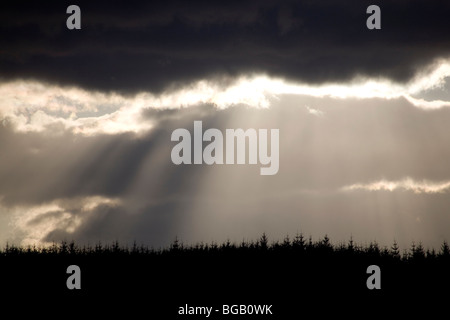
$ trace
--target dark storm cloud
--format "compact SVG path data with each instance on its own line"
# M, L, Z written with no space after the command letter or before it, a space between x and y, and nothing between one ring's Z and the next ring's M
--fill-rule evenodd
M340 1L322 0L318 1L177 1L152 2L130 1L76 1L82 12L82 30L70 31L65 28L67 6L74 3L65 1L13 2L2 3L0 10L0 76L5 80L16 78L33 78L63 84L72 84L92 89L134 92L141 90L159 91L171 86L206 77L231 76L249 72L264 72L274 75L312 83L347 80L356 75L383 76L398 81L406 81L419 69L439 57L449 57L450 41L448 35L450 31L450 4L446 1ZM373 3L382 8L382 30L370 31L366 28L366 8Z

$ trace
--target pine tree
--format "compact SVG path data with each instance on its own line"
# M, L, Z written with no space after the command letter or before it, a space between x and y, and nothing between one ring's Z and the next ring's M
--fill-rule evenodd
M171 245L171 251L175 251L175 252L179 250L180 246L179 245L179 241L177 236L176 236L174 241Z
M419 243L413 252L413 259L420 260L424 259L425 258L425 254L424 249L421 242L419 242Z
M314 244L312 240L312 236L310 235L308 240L307 249L308 251L312 251L314 248Z
M261 249L266 250L268 247L268 238L265 233L263 233L259 241L259 245Z
M413 240L411 245L410 252L410 256L413 257L414 257L414 254L416 250L416 246L414 241Z
M240 245L240 248L243 249L247 249L249 245L248 246L248 242L244 239L243 239Z
M407 250L405 248L403 251L402 260L406 261L409 260L410 256Z
M388 246L384 246L381 252L381 256L384 258L386 258L390 257L390 253L388 248L386 247Z
M378 243L375 241L371 241L369 244L368 248L366 249L367 253L374 256L378 256L380 255L380 251Z
M225 248L228 249L230 249L232 246L231 242L229 238L227 238L227 240L225 244Z
M320 253L321 252L325 254L328 254L332 252L333 250L333 246L332 246L329 238L328 235L325 235L323 239L318 243L318 248Z
M305 241L304 237L302 233L298 234L298 232L292 243L292 245L294 249L303 252L305 248Z
M282 247L284 248L282 249L289 249L291 246L291 242L289 236L290 235L286 235L286 236L283 241Z
M324 240L323 238L322 243L323 247L327 248L330 247L331 247L330 240L327 234L324 236Z
M391 253L392 257L396 259L400 259L400 253L398 245L395 239L394 240L393 244L391 248Z
M134 240L133 243L132 250L132 254L137 254L139 252L136 240Z
M432 259L435 259L436 257L436 252L434 248L430 249L432 250L427 249L426 256L428 260L428 258Z
M64 240L60 242L62 243L61 244L59 249L59 253L64 254L66 254L68 251L68 246L66 241Z
M441 249L440 256L445 257L450 257L450 249L448 243L445 241L444 241L441 247Z
M354 250L354 244L353 237L351 236L348 244L347 249L349 252L353 252Z
M69 244L69 254L73 255L77 253L78 249L77 246L76 246L74 241L72 240Z
M115 240L112 245L112 252L115 253L119 253L121 251L120 248L118 240Z

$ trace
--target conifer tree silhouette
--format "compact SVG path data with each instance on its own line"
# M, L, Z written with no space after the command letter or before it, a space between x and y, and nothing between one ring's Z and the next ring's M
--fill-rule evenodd
M354 244L353 237L351 236L348 244L347 249L350 253L353 253L355 248L354 249Z
M267 250L268 248L268 238L264 232L260 238L259 243L259 247L263 250Z
M302 252L305 250L305 241L304 237L302 233L299 234L297 233L295 238L294 239L292 243L293 248L297 251Z
M421 242L419 242L419 244L415 247L413 252L412 253L412 258L416 260L423 260L425 258L425 254L424 249Z
M449 258L450 256L450 249L448 243L445 241L444 241L441 247L440 257L441 256L447 258Z
M290 235L286 235L286 237L284 238L282 246L285 250L290 248L291 246L291 242L289 236Z
M175 252L176 252L180 249L178 237L176 235L175 239L171 245L171 250Z
M395 259L400 259L400 253L398 245L395 239L394 240L393 245L392 245L391 249L390 253L391 251L391 256Z

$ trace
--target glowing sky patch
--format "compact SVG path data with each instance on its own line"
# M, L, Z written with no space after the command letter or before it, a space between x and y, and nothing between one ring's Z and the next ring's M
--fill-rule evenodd
M371 98L394 99L403 97L416 107L426 109L437 109L450 106L450 101L440 99L426 100L420 97L421 92L443 88L446 78L450 76L450 65L448 61L440 61L427 70L420 73L409 83L401 85L384 79L355 79L349 83L313 85L295 83L262 75L242 76L229 85L222 85L219 80L202 80L180 89L156 95L145 91L134 96L124 96L117 93L94 92L78 88L70 88L30 81L17 81L2 83L0 87L0 103L1 121L13 124L17 131L42 131L50 126L59 125L78 134L90 135L100 133L142 132L152 128L152 123L142 118L142 110L147 108L164 109L182 108L205 103L213 104L220 109L242 104L257 108L268 108L271 104L271 100L285 94L318 97L330 97L342 99L350 98L367 99ZM310 107L310 112L318 116L321 112Z
M357 190L374 191L391 191L400 190L409 191L420 194L421 193L426 193L430 194L435 193L441 193L448 192L450 188L450 181L439 182L423 181L416 181L410 178L405 178L405 179L397 181L381 180L370 183L364 184L359 183L346 186L341 189L344 191L353 191Z

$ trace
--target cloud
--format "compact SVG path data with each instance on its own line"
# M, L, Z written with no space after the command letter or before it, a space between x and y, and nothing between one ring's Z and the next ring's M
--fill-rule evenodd
M430 110L431 109L438 109L446 107L450 107L450 101L437 100L427 101L428 100L414 98L408 95L405 95L405 98L412 104L417 107Z
M149 110L168 110L193 107L202 104L211 104L220 109L241 105L245 105L256 108L268 108L283 95L309 96L320 98L329 97L343 99L355 98L360 99L370 99L374 98L391 99L404 98L416 107L428 110L450 107L450 100L427 99L419 98L421 94L430 90L445 90L446 79L450 76L450 61L442 60L426 73L422 73L406 84L397 84L385 79L358 78L347 83L321 84L316 85L291 82L278 78L272 78L266 75L248 75L224 82L219 79L213 80L201 80L173 90L160 93L142 92L132 95L125 95L115 92L107 93L87 90L75 87L64 87L41 82L20 80L0 83L0 120L4 123L11 123L16 130L23 132L41 132L50 127L67 129L77 134L87 135L104 134L116 134L130 132L141 134L151 129L155 124L156 119L149 117ZM323 111L309 108L309 112L319 116Z
M0 84L1 103L0 114L3 123L10 123L19 131L26 132L31 131L40 132L53 125L59 125L66 129L71 129L76 133L88 134L99 133L118 133L130 131L136 132L150 128L150 124L139 123L140 110L145 106L141 96L137 96L132 99L128 99L117 94L107 94L89 91L73 87L68 88L32 81L15 81Z
M443 193L447 192L450 187L450 181L440 182L439 183L427 181L415 181L410 178L406 178L399 181L394 181L382 180L366 184L353 184L342 188L343 191L353 191L357 190L376 191L391 191L400 190L411 191L415 193Z
M312 108L313 107L305 106L309 113L316 116L323 116L324 114L324 112L320 110Z
M172 1L144 3L136 1L81 1L77 2L82 12L82 30L67 30L65 24L68 2L56 1L34 4L24 1L3 4L0 8L0 66L3 80L23 79L44 81L63 86L77 86L88 90L113 91L132 94L144 91L155 93L205 79L210 80L218 76L226 78L255 73L311 84L346 82L359 76L366 78L384 78L404 84L437 59L449 57L450 4L444 1L434 2L432 6L422 1L409 1L406 7L403 1L378 1L382 11L382 30L371 31L366 28L366 9L373 2L367 1L350 2L325 0L315 1L290 1L281 3L273 0L243 1L229 3L196 1L187 3Z
M24 245L47 244L52 241L47 236L55 231L64 232L69 237L85 223L85 221L89 220L99 207L117 207L121 202L117 199L111 199L99 196L89 196L83 198L57 199L50 202L38 205L24 206L20 205L12 208L8 208L2 207L3 211L9 211L11 218L8 231L10 239L18 244Z

